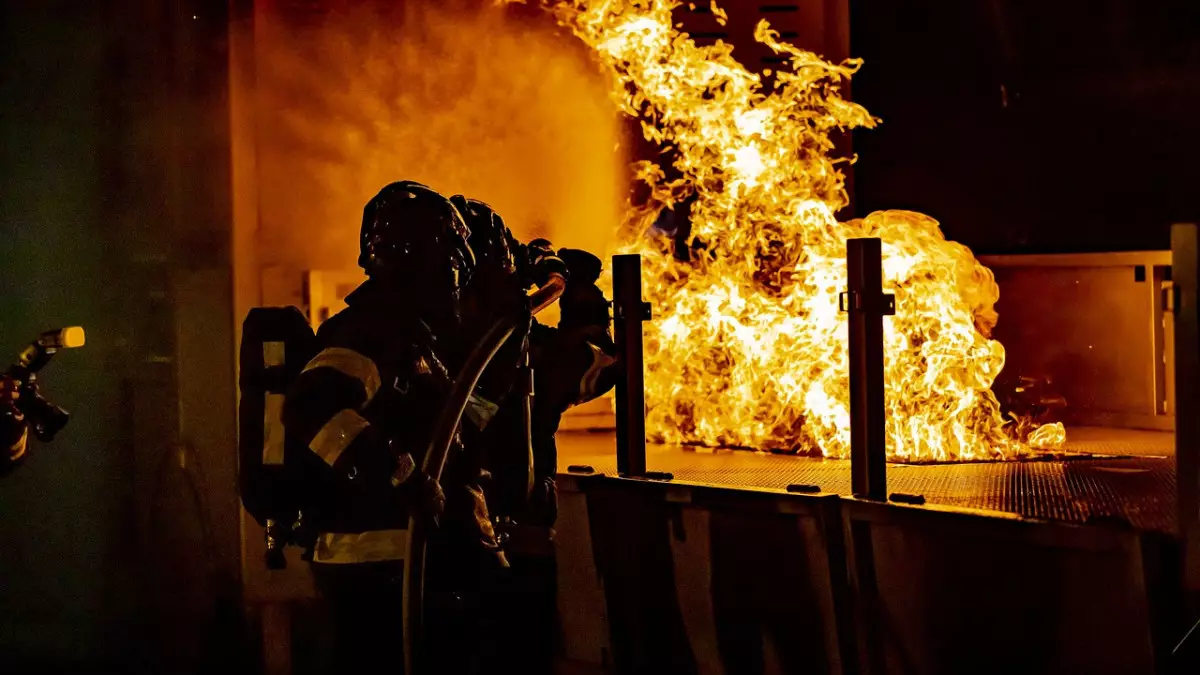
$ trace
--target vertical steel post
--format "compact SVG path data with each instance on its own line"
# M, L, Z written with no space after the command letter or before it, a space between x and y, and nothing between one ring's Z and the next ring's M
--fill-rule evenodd
M847 240L847 291L838 298L841 310L848 313L852 492L857 497L882 501L886 499L886 455L883 338L883 316L894 314L894 297L883 293L881 242L877 237Z
M641 256L636 254L613 256L614 340L623 372L616 385L617 464L619 475L644 476L646 472L644 365L642 322L649 319L649 305L642 300L641 269Z
M1200 238L1195 224L1175 224L1171 232L1173 300L1175 340L1175 446L1178 498L1178 525L1184 554L1183 567L1183 584L1193 604L1200 602Z

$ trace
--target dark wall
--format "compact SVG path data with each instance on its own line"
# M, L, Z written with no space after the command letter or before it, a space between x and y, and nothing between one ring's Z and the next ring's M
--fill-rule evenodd
M854 98L884 120L879 129L855 132L857 212L906 207L938 217L948 235L984 252L1133 250L1167 248L1170 223L1200 218L1200 203L1194 196L1200 169L1193 157L1200 135L1194 112L1200 102L1200 8L1186 0L1066 0L851 0L851 52L866 61L854 84Z
M0 347L8 357L43 329L79 323L91 330L86 351L63 354L47 371L45 394L75 413L69 428L52 448L37 448L26 466L0 483L0 541L6 542L0 557L0 650L6 655L54 654L63 662L92 660L104 650L106 625L97 618L115 608L121 581L114 548L120 517L120 430L110 422L115 419L121 392L105 366L113 354L113 288L103 281L111 274L111 255L101 223L103 119L100 88L105 38L97 27L99 11L88 3L13 3L4 7L0 25L4 62L0 84L0 174L5 198L0 199L0 269Z
M86 347L59 355L44 376L45 394L73 412L71 423L51 445L33 444L28 462L0 483L0 668L6 672L229 672L229 653L240 635L237 615L238 541L233 469L232 313L231 309L226 24L226 2L115 0L107 2L7 2L0 11L3 68L0 75L0 310L0 349L14 352L43 329L81 323L89 333Z

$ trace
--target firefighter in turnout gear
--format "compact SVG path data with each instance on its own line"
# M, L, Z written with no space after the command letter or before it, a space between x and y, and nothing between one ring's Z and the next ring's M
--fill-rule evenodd
M432 523L445 528L446 492L417 468L452 380L448 370L449 338L460 330L459 295L476 266L463 217L449 200L426 186L411 181L388 184L364 207L359 262L369 279L346 298L347 308L322 324L317 335L317 353L297 377L284 403L283 424L288 434L304 443L295 460L310 466L305 524L312 531L311 564L318 589L330 605L336 632L334 669L338 672L402 663L402 573L408 515L415 509ZM485 513L473 537L476 555L498 557L499 548ZM451 505L474 501L476 486L447 482Z
M505 348L515 353L502 359L510 368L487 368L509 379L486 391L498 420L489 444L501 443L515 434L516 405L499 406L512 387L518 350L526 352L534 373L532 424L534 465L534 486L529 508L519 510L512 504L504 504L503 513L520 510L522 517L547 527L553 525L557 510L553 484L558 468L558 454L554 437L566 411L605 394L617 384L616 351L608 325L608 301L597 285L602 269L600 259L588 252L575 249L554 250L549 240L535 239L524 245L514 237L498 214L485 203L459 196L450 198L466 218L472 249L479 258L479 270L465 292L469 306L496 307L512 301L504 298L520 297L530 286L541 286L552 273L566 277L566 288L560 301L558 328L533 321L527 336L515 334Z
M498 454L497 445L514 445L518 409L510 396L518 366L528 358L535 377L531 425L534 462L534 487L529 509L506 503L501 510L511 516L515 510L524 518L546 527L553 525L556 513L554 479L557 469L557 455L554 437L566 409L601 396L616 385L615 348L609 332L609 303L596 284L602 270L600 258L575 248L556 251L548 240L538 238L526 244L519 243L490 205L458 195L450 198L465 217L470 234L470 244L478 259L477 272L465 291L466 313L489 319L533 286L543 285L551 274L560 274L568 280L560 304L560 321L557 328L533 322L527 334L516 332L490 367L477 391L498 419L493 431L486 434L490 455ZM492 457L503 463L506 458Z
M570 408L607 394L615 385L620 372L616 364L616 348L610 333L609 303L597 285L602 269L601 260L589 252L573 249L563 249L558 252L570 273L565 291L560 300L560 319L557 327L535 325L531 337L531 362L534 368L536 393L532 419L532 434L535 460L535 484L531 515L538 524L553 526L557 514L554 478L557 472L557 451L555 437L564 414Z
M596 285L601 269L599 259L583 251L566 249L556 252L544 238L523 244L515 239L498 214L483 202L459 196L450 198L464 215L470 232L470 244L478 259L477 271L465 292L464 312L486 321L524 297L529 286L542 286L554 273L567 278L558 329L533 321L526 332L517 331L493 361L476 391L489 412L489 425L466 440L472 455L495 475L487 497L492 513L502 516L510 532L523 525L524 541L540 537L548 543L556 515L556 460L555 437L562 415L569 407L602 395L616 383L615 350L608 332L608 303ZM490 591L491 660L510 671L535 675L552 672L556 606L554 561L543 555L528 555L518 546L507 554L512 563L502 582ZM532 407L528 403L529 374L522 364L533 366Z
M467 675L511 665L503 643L505 624L512 620L512 602L505 596L512 574L506 554L499 547L489 509L492 499L485 496L481 485L487 483L489 493L497 486L486 469L498 434L517 448L526 434L521 427L508 425L506 412L513 408L508 402L518 390L525 368L531 318L528 291L532 280L542 286L552 274L566 275L562 262L548 250L532 250L514 239L497 213L484 203L458 196L450 199L467 220L469 243L478 263L462 298L463 325L456 348L448 351L457 364L501 316L521 316L518 327L491 360L469 399L461 429L462 447L447 465L444 480L448 485L466 485L468 499L456 500L451 492L443 527L429 549L426 601L429 619L427 633L436 672ZM480 557L472 540L482 532L485 552L495 546L494 556Z

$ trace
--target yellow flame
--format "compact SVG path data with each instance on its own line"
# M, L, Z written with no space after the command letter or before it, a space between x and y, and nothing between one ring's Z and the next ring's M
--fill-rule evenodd
M641 119L645 136L667 150L680 177L668 179L660 167L643 162L636 173L651 189L650 204L629 211L622 231L623 251L643 254L646 292L657 316L646 327L648 430L657 441L807 451L840 458L849 454L848 363L845 316L838 311L838 293L846 287L846 239L877 236L883 243L885 290L896 295L897 314L885 322L888 457L911 460L965 460L1008 457L1030 449L1008 433L991 385L1004 364L1003 346L990 338L999 291L991 272L976 260L968 248L945 239L936 220L914 212L883 211L846 223L833 216L847 201L842 174L833 155L832 133L877 123L863 107L844 98L839 88L861 65L855 59L836 65L780 40L763 20L754 37L790 61L768 83L734 59L730 45L699 46L672 26L673 3L665 0L569 0L549 3L559 20L592 48L612 75L614 100L627 113ZM664 237L645 235L660 212L688 200L695 253L689 262L677 261ZM1060 425L1033 432L1039 447L1061 443L1065 434Z
M1030 447L1037 449L1051 450L1060 448L1065 444L1066 436L1066 431L1063 423L1052 423L1043 425L1034 430L1029 436L1027 441Z

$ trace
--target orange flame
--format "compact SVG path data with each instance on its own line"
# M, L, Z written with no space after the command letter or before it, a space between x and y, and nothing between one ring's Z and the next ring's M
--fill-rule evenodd
M848 361L846 317L839 313L837 297L846 286L846 239L877 236L883 243L885 290L896 295L896 315L885 322L888 457L912 461L1005 458L1030 450L1008 432L991 385L1004 364L1003 346L990 338L999 291L992 274L965 246L945 240L936 220L910 211L883 211L843 224L833 215L848 202L838 161L832 157L832 132L877 124L863 107L842 97L840 87L861 65L856 59L836 65L780 40L763 20L754 37L790 60L769 85L733 58L730 45L699 46L673 27L671 12L676 4L665 0L572 0L550 3L559 20L590 46L612 75L614 99L624 112L641 119L645 136L670 151L680 178L670 179L652 162L636 166L652 195L646 208L630 209L623 228L623 251L643 254L647 295L656 316L646 327L646 373L647 426L656 441L818 452L833 458L849 454ZM693 241L702 245L689 263L677 261L664 239L643 236L659 213L688 200ZM1066 437L1060 424L1033 431L1038 447L1057 447Z

